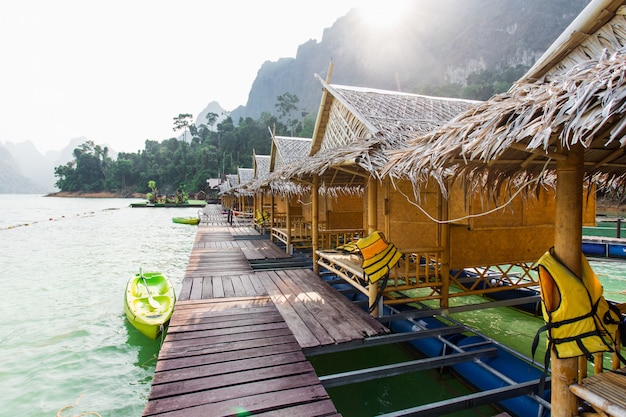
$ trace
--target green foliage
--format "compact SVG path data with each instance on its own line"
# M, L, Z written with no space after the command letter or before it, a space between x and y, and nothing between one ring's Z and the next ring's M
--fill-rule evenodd
M486 70L469 75L464 86L457 84L433 85L423 86L416 89L419 93L433 96L446 97L457 97L475 100L489 100L493 95L506 92L516 80L520 79L529 68L520 64L514 67L504 68L496 71Z
M95 145L93 141L88 141L73 150L74 161L70 161L65 165L55 167L55 176L59 178L55 185L63 191L74 191L97 192L105 191L105 187L107 174L113 162L108 155L108 148Z
M102 191L116 192L124 194L145 193L147 184L154 199L157 195L156 184L159 184L158 194L180 199L187 199L187 190L194 193L206 189L206 179L219 177L223 174L235 174L238 167L253 167L252 156L254 150L258 154L269 154L271 150L271 140L268 127L276 124L284 130L285 126L278 123L275 117L265 113L257 121L250 118L241 119L236 127L231 118L227 117L215 126L219 115L210 112L207 116L207 123L198 126L186 125L192 115L180 114L175 120L175 126L188 130L192 136L191 141L180 141L175 138L166 139L161 142L146 139L144 149L134 153L119 152L115 161L109 158L107 149L88 141L76 148L73 153L74 159L66 164L55 167L56 186L62 191L78 192L83 191L97 192Z

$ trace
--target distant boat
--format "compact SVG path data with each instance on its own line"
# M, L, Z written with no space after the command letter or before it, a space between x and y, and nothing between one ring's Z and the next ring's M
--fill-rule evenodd
M132 325L143 334L153 340L163 333L171 317L176 299L174 289L169 279L160 272L149 272L143 273L133 275L129 280L126 287L124 308L127 318Z
M172 220L174 223L185 224L194 225L198 225L200 221L201 220L197 217L173 217Z
M601 257L622 259L626 259L626 239L593 237L583 237L582 246L582 251L586 256L595 257Z
M196 207L205 207L207 203L202 200L190 200L185 203L150 203L146 201L137 203L131 203L130 206L134 208L173 208Z

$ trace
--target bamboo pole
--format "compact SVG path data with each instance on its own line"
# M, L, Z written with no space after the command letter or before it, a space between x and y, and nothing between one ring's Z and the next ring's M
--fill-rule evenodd
M377 230L377 180L371 176L368 178L367 189L367 204L368 202L367 211L367 233L370 234Z
M368 178L367 189L367 233L370 234L377 230L377 180L371 176ZM368 305L370 306L374 305L378 295L379 289L378 283L370 283L368 286ZM376 306L371 313L371 315L376 316L378 315L378 306Z
M311 222L312 254L313 270L317 275L319 272L319 266L317 263L318 258L317 251L319 247L319 176L314 174L312 183L311 194L312 205Z
M286 203L286 231L287 233L286 252L290 254L292 253L291 246L291 203L289 195L285 197Z
M584 148L577 144L572 147L566 160L557 162L556 212L554 250L556 257L577 276L582 276L581 250L582 246L582 213ZM577 398L569 389L570 385L577 382L578 370L578 358L558 359L554 349L551 353L552 371L552 383L551 413L552 417L572 417L577 415Z
M443 285L441 289L442 297L440 300L440 308L449 308L450 272L450 226L448 222L439 223L439 233L440 233L438 245L444 249L441 255L441 267L440 272ZM439 189L439 220L448 220L449 216L449 200L444 198L443 193Z
M272 229L275 225L275 196L273 192L271 195L270 221L270 241L273 242Z

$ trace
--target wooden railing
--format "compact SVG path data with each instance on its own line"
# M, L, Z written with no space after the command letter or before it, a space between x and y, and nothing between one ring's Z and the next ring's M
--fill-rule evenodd
M450 284L458 288L460 291L450 295L451 296L482 295L502 291L531 287L539 288L538 276L534 270L536 264L532 263L518 263L495 265L479 267L467 267L458 270L451 274L450 279Z
M442 248L419 248L417 249L399 249L404 254L399 263L391 270L385 291L385 303L390 304L406 303L414 301L443 298L441 289L444 285L441 272L441 262ZM365 295L369 294L369 285L361 267L362 259L358 254L350 254L332 250L321 250L317 252L319 266L334 273L351 284ZM420 292L412 297L398 298L392 293L411 289L426 289L425 293Z
M312 246L311 233L311 225L309 222L297 221L290 221L290 227L289 231L286 227L271 227L271 237L273 241L275 239L284 243L286 247L286 252L293 253L294 247L309 248Z
M321 250L327 250L336 248L350 242L355 241L364 236L364 229L320 229L318 233L319 235L319 244L318 248Z
M445 297L445 291L441 290L446 284L442 274L441 261L443 250L441 247L426 247L424 248L399 248L404 255L394 269L390 272L388 281L384 292L385 296L385 303L390 304L406 303L411 301L438 300ZM407 296L406 292L401 298L391 293L408 290L420 290L410 292Z

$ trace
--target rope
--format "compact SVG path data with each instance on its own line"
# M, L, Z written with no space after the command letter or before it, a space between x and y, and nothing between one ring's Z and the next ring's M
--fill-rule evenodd
M485 212L475 214L471 214L459 218L446 220L441 220L437 219L432 216L416 202L413 202L410 197L405 194L399 187L393 187L403 196L404 196L408 203L416 207L427 217L434 222L441 224L453 223L473 218L481 217L495 212L505 208L524 190L524 188L533 183L539 182L542 178L548 164L552 160L548 159L541 172L537 177L522 184L514 194L503 204Z
M84 394L85 393L81 393L77 400L72 404L63 407L57 411L56 416L57 417L63 417L62 412L68 409L75 407L83 396ZM90 411L86 412L85 412L72 416L73 417L79 417L88 415L92 415L100 417L102 417L99 413Z

